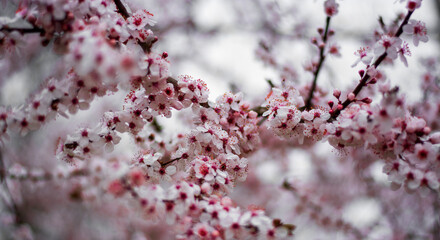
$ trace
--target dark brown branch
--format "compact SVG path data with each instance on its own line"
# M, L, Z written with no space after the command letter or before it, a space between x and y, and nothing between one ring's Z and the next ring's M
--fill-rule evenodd
M121 1L122 0L114 0L116 7L118 11L124 18L125 19L130 17L130 15L125 7Z
M367 74L364 75L364 76L356 87L353 91L352 93L356 96L358 95L364 86L366 86L367 81L369 80L371 76ZM354 100L352 101L347 98L342 104L342 109L338 110L340 109L335 110L332 116L329 120L329 121L333 121L338 117L342 110L343 110L351 104ZM403 26L405 26L408 22L413 12L414 11L408 11L408 12L405 18L394 35L394 37L399 37L403 32ZM387 55L387 53L385 52L377 58L373 65L376 68L380 65Z
M0 29L0 31L11 32L16 31L22 33L20 34L35 33L44 34L45 32L45 30L40 28L35 27L33 28L11 28L7 26L4 26L4 27Z
M163 167L164 167L172 163L181 159L180 157L178 158L176 158L169 161L160 165Z
M153 127L155 131L159 133L162 132L163 128L158 122L156 119L153 119L152 123L152 127Z
M322 67L322 65L325 59L325 53L324 53L326 42L327 44L328 33L330 21L331 17L329 15L326 20L326 25L324 34L322 39L324 45L321 47L320 52L320 57L318 65L314 73L314 77L312 85L310 89L308 97L306 101L305 108L305 109L309 109L312 107L312 103L314 92L316 89L317 82L318 76Z
M379 24L384 34L387 33L387 29L382 17L383 16L379 16L379 20L378 18Z

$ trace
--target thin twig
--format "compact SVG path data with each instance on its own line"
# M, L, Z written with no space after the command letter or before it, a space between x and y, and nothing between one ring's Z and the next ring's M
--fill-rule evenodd
M371 76L369 74L365 74L364 76L356 87L353 91L352 93L356 96L358 95L364 86L366 86L367 81L369 80ZM343 110L351 104L354 101L347 98L342 104L342 109L338 109L334 111L331 118L329 120L330 122L335 120L338 117L342 110ZM405 26L408 22L413 12L414 11L408 11L407 15L394 35L394 37L399 37L403 32L403 26ZM387 56L386 52L383 53L383 54L379 56L373 64L374 68L377 68Z
M152 122L152 126L156 132L160 133L161 131L162 133L163 128L158 122L158 121L154 118Z
M0 31L11 32L16 31L21 33L22 34L33 33L37 33L44 34L45 32L45 30L40 28L35 27L33 28L11 28L7 26L4 26L4 27L0 29Z
M164 167L172 163L181 159L180 157L178 158L176 158L169 161L160 165L163 167Z
M122 0L114 0L116 7L118 10L118 11L124 18L125 19L130 17L130 14L129 14L127 9L125 7L121 1Z
M325 31L323 37L323 45L320 50L320 57L318 65L314 73L314 77L312 85L310 89L308 97L306 101L305 108L306 109L310 109L312 106L312 101L314 93L316 89L317 82L318 76L322 67L323 61L324 63L325 57L324 51L325 49L325 45L327 42L329 26L331 17L329 15L326 20L326 24Z

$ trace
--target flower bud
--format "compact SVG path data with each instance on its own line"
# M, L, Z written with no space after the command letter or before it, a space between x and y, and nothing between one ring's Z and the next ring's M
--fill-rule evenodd
M333 91L333 96L335 96L338 100L341 94L341 91L336 89Z
M372 101L372 99L368 97L365 98L361 100L361 101L367 104L370 104Z
M423 128L423 133L427 135L428 134L431 132L431 128L426 126L426 127Z
M347 100L354 101L355 97L354 93L349 93L347 97L349 99Z
M433 133L429 138L429 141L433 144L439 144L440 142L440 132L435 132L437 133Z
M333 101L328 101L328 105L330 106L331 109L333 107L334 103Z

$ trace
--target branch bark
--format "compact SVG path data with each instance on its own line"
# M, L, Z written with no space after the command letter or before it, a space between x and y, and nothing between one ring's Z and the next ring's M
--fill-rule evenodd
M369 80L371 76L366 73L359 83L355 88L352 93L356 96L360 93L363 87L366 86L367 81ZM338 117L342 110L343 110L350 105L353 101L354 100L350 100L347 98L342 104L342 109L338 109L334 111L334 112L329 120L329 122L333 121ZM413 12L414 11L408 11L408 12L405 18L394 35L394 37L399 37L403 32L403 26L405 26L408 22ZM379 66L386 57L387 53L385 52L377 58L373 65L376 69Z
M329 15L326 20L326 24L325 31L323 37L323 42L324 46L320 49L320 57L318 65L316 70L314 73L314 77L312 85L310 89L308 97L306 101L305 108L306 110L311 108L312 106L312 102L315 89L316 91L317 80L324 61L326 56L325 56L324 52L326 43L327 43L328 34L329 26L331 18Z

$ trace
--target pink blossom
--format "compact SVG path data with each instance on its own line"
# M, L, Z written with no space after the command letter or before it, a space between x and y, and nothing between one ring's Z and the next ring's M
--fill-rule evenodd
M387 53L387 56L393 59L397 58L397 53L402 41L400 38L392 37L391 37L387 35L383 35L379 41L376 44L374 48L374 53L377 55L384 54L382 53Z
M407 7L407 8L409 11L413 11L418 8L420 8L422 0L408 0Z
M408 24L403 27L403 30L404 32L413 36L413 42L415 46L418 46L420 40L421 41L426 43L429 40L427 34L427 30L424 22L411 19Z
M154 26L155 22L155 21L151 19L153 15L149 12L145 10L137 10L132 16L127 19L128 24L127 27L132 30L139 30L143 29L146 25Z
M336 15L338 13L338 9L339 5L335 0L326 0L324 4L324 9L326 14L331 17Z

